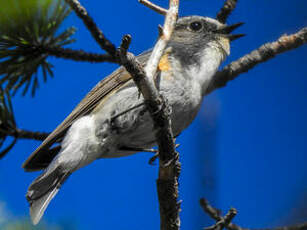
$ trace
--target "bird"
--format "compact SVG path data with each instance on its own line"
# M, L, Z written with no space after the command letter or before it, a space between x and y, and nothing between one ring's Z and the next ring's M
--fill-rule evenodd
M154 126L144 101L130 75L123 66L119 68L98 83L75 108L71 113L41 144L28 158L22 166L26 172L43 171L28 187L26 197L29 203L31 220L34 225L38 224L50 202L55 196L65 181L77 170L91 163L97 159L123 157L143 151L156 145ZM244 23L238 23L230 25L223 24L212 18L194 15L178 18L174 30L158 66L158 73L154 77L154 81L159 92L168 102L171 109L172 132L177 136L192 123L200 108L205 94L220 65L230 53L230 42L245 35L230 33ZM138 61L145 66L150 56L152 49L137 56Z

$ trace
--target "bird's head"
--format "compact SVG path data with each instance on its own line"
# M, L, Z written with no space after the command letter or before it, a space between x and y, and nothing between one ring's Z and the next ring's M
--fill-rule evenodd
M235 40L245 35L242 34L232 34L230 33L244 23L238 23L231 25L227 25L223 24L216 20L208 17L196 16L189 16L180 18L179 18L175 27L172 37L170 41L169 46L173 48L178 57L189 63L190 61L193 62L197 60L200 60L199 56L204 54L204 52L208 47L209 49L213 48L217 49L225 57L230 54L230 42Z
M184 73L186 77L192 78L202 86L202 94L204 95L208 86L222 62L230 52L230 42L245 35L241 34L232 34L230 33L244 23L239 23L231 25L225 25L212 18L199 16L189 16L180 18L178 20L168 45L168 49L172 62Z

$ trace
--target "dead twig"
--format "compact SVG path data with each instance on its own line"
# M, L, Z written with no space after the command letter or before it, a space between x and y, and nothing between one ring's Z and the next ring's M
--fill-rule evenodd
M290 226L286 226L274 228L256 229L243 228L238 225L231 223L232 219L234 218L237 213L235 209L230 209L228 213L223 217L221 216L221 212L217 209L211 206L207 200L203 198L201 199L200 200L200 204L204 211L206 213L213 219L217 222L213 225L203 229L210 230L223 230L221 229L226 228L229 230L307 230L307 222L305 223Z
M248 71L257 65L261 63L265 62L279 54L299 47L302 45L307 43L307 26L296 33L289 35L284 35L280 37L277 41L265 44L248 54L231 63L225 67L222 71L217 72L215 77L208 89L206 95L217 89L226 86L228 82L235 79L239 75Z
M151 9L156 12L160 14L165 16L167 14L167 10L147 0L139 0L139 4L140 3Z
M68 48L56 47L48 47L43 46L35 48L40 52L57 57L76 61L82 61L86 62L95 63L108 62L115 63L118 61L114 57L108 54L98 54L94 53L86 52L82 50L73 50Z
M210 217L216 221L216 224L212 226L209 227L209 230L210 229L216 226L217 227L221 229L223 229L219 227L227 228L229 230L247 230L249 229L242 228L239 226L232 223L231 222L231 221L234 217L236 215L236 211L233 210L233 211L230 210L228 214L229 214L228 218L227 215L224 217L221 216L221 211L211 206L208 201L204 198L203 198L201 199L200 200L200 204L205 213L207 213ZM227 217L227 221L225 225L225 220Z
M232 207L224 217L223 217L213 225L205 228L205 230L221 230L226 227L228 227L232 220L236 215L237 214L237 210L233 208Z
M116 57L116 47L107 39L103 33L98 27L94 21L89 15L86 9L82 6L78 0L65 0L67 4L69 4L71 8L72 8L79 18L81 18L83 22L86 26L87 28L90 32L92 36L100 46L102 49L107 51L111 56Z
M26 130L16 128L12 131L7 132L3 130L0 129L0 134L9 136L14 137L20 139L26 139L42 141L50 134L46 132L37 132Z
M235 8L237 3L237 0L226 0L222 8L221 9L217 14L216 19L222 23L224 24L226 23L229 16Z

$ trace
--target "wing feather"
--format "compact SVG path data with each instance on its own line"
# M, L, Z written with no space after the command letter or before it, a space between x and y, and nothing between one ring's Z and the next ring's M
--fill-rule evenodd
M131 78L130 74L122 67L120 67L110 75L98 83L85 97L76 107L64 121L51 133L41 144L29 157L23 164L22 167L27 171L34 171L43 169L54 157L58 152L53 151L49 151L49 148L55 143L63 138L67 130L72 124L77 119L88 114L95 109L96 105L100 103L102 99L106 98L108 95L112 94L113 91L118 89L125 85ZM150 51L148 51L138 56L138 60L142 63L146 63L150 54Z

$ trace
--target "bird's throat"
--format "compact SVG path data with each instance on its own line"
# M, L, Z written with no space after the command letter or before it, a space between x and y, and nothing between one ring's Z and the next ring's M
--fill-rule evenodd
M222 51L220 47L214 45L210 45L203 50L198 54L200 59L199 63L197 63L190 65L187 71L189 76L190 76L197 81L200 85L202 89L202 95L205 95L207 89L214 76L223 60L224 60L226 56L225 52Z

